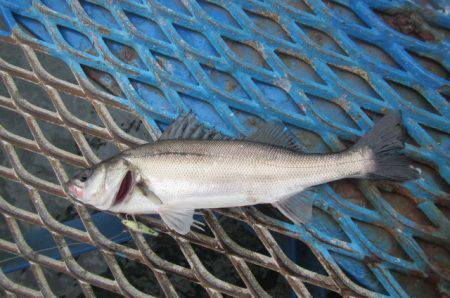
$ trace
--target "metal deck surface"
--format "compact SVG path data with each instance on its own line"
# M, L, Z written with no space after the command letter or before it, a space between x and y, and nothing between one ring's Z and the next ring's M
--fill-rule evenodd
M435 297L450 294L450 201L449 197L450 165L450 79L449 4L444 1L226 1L162 0L156 1L56 0L10 1L0 0L2 45L13 47L27 59L25 65L14 65L2 49L0 56L0 75L1 79L0 108L15 113L29 133L20 136L12 125L0 119L1 179L18 182L25 187L25 195L18 198L0 198L0 209L11 235L0 241L1 249L29 260L35 284L23 286L6 273L0 273L0 286L10 295L50 296L56 293L46 271L56 271L73 277L85 295L93 296L99 288L131 296L160 293L185 296L175 276L200 285L209 296L277 296L263 276L273 276L299 296L331 297L331 291L347 296ZM107 239L95 226L87 209L77 204L74 210L87 229L80 230L60 222L48 211L49 203L41 197L47 193L64 200L65 194L59 183L67 178L70 167L88 167L104 157L92 148L112 143L120 150L157 139L162 130L182 112L192 110L202 122L232 137L246 136L260 120L279 120L292 130L305 152L326 152L342 150L358 139L388 109L401 110L408 138L404 152L422 169L423 179L405 183L340 181L323 186L315 201L313 222L305 226L295 226L276 216L271 209L243 208L204 213L209 232L195 232L183 237L172 233L157 219L147 218L148 224L168 234L182 253L182 264L161 257L149 243L156 240L132 233L133 244L119 244ZM69 238L97 247L110 272L108 277L85 269L73 257L65 239ZM129 280L118 262L119 256L147 266L163 292L147 293ZM27 243L22 223L47 228L51 233L62 261L36 251ZM206 265L196 246L215 252L227 261L237 280L227 279ZM29 170L23 149L44 158L52 171L47 179ZM56 136L48 137L47 125L59 126L78 150L72 150ZM99 119L78 112L77 104L69 104L65 96L93 105L92 114ZM67 66L67 75L54 75L52 63L43 64L43 54ZM111 108L133 114L136 120L126 128ZM233 219L246 224L240 235L226 227L226 221ZM251 234L260 246L243 247L238 240L243 234ZM23 95L27 85L39 89L43 96L33 100ZM31 198L33 208L25 210L11 203ZM137 135L141 125L146 134ZM262 275L266 269L275 275Z

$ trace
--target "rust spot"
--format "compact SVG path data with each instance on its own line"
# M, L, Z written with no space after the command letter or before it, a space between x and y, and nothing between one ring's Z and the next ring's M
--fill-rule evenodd
M123 61L128 62L130 63L134 61L138 58L138 54L132 48L128 47L123 47L123 49L117 53L118 58L122 60Z
M99 29L100 33L104 35L108 35L110 34L110 30L106 29L108 28L100 27Z
M354 183L349 179L345 179L329 183L333 189L337 194L355 204L363 207L369 209L374 210L373 206L365 199L363 194L358 188L355 183Z
M226 84L226 90L230 92L234 91L235 90L237 86L235 82L231 81L228 81Z
M419 39L423 41L429 41L434 42L438 40L431 28L429 26L422 18L419 14L413 12L409 12L399 12L392 14L388 14L380 13L380 14L384 21L397 31L402 33L406 35L412 36Z

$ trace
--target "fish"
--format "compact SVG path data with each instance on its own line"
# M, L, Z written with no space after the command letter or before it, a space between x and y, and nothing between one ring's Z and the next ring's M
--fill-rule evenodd
M419 171L401 151L404 147L404 140L401 114L396 111L390 111L351 147L341 152L321 154L304 154L290 131L276 122L266 122L258 126L254 134L242 139L232 139L200 123L191 112L181 116L167 128L157 141L126 150L85 170L67 182L65 188L68 194L78 201L104 211L135 215L158 214L168 227L180 234L187 234L194 222L193 216L196 209L224 208L262 204L271 204L296 225L307 224L311 218L313 201L308 193L311 187L340 179L351 178L405 181L419 178Z

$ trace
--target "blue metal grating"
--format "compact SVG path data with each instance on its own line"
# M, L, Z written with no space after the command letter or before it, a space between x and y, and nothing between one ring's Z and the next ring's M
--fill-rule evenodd
M450 141L450 77L449 8L445 1L422 5L406 1L196 1L192 0L142 1L23 0L19 1L0 1L0 8L8 27L0 31L4 39L11 38L59 58L69 65L81 87L88 93L101 97L105 93L136 111L158 132L184 111L191 110L204 122L231 136L247 135L257 121L279 119L292 129L307 152L340 151L371 127L373 120L389 109L402 110L409 139L405 151L423 169L424 179L402 184L384 184L343 182L326 185L316 201L315 220L311 226L299 227L282 223L297 238L308 245L333 270L342 269L345 274L337 284L356 284L370 291L359 293L365 295L380 293L392 296L408 296L417 291L426 296L449 291L449 263L450 225L449 221ZM404 281L409 278L419 285L416 289Z

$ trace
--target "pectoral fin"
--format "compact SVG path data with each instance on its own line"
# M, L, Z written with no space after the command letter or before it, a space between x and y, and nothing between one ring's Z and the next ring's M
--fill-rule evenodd
M194 210L175 210L164 210L159 212L159 214L166 225L170 228L174 230L178 233L184 235L188 233L194 221L193 217L194 213Z
M314 193L311 191L305 191L301 193L289 198L281 200L277 202L272 204L275 207L284 215L290 219L294 224L298 225L306 223L311 219L312 215L312 207L314 198L313 197Z

